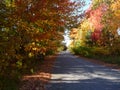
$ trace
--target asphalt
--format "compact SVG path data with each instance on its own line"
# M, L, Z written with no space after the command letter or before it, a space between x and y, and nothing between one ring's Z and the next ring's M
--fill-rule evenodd
M56 62L53 68L52 75L52 77L50 81L46 86L46 90L120 90L120 70L113 69L109 67L101 66L103 65L98 65L94 63L84 60L79 57L73 55L67 51L62 51L57 58Z

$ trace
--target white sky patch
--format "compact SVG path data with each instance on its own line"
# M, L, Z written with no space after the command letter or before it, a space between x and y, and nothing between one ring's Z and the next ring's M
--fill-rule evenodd
M118 35L120 35L120 26L117 30Z
M92 1L92 0L83 0L84 1L85 1L85 6L83 7L83 11L84 10L88 9ZM82 0L80 0L70 0L73 1L77 1L78 2Z
M90 7L91 1L92 0L85 0L86 4L84 7L84 10L88 9Z
M65 32L64 36L63 34L64 39L63 44L64 42L67 47L70 45L71 41L69 35L69 30L66 29Z

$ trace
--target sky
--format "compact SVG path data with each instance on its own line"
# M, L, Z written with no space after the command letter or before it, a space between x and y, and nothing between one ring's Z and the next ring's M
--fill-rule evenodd
M86 5L83 7L85 11L88 7L89 9L90 4L92 0L82 0L85 1ZM82 1L80 0L70 0L73 1Z
M89 8L91 1L92 0L85 0L86 5L85 5L84 9L85 9ZM76 0L76 1L77 1L78 0Z

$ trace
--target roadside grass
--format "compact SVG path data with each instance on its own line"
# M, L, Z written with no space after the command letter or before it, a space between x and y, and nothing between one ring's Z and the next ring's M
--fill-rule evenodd
M97 61L101 61L105 63L112 64L114 64L120 66L120 55L118 54L114 54L112 51L111 53L109 48L99 47L90 47L80 46L78 47L73 47L71 50L72 53L76 55L78 55L92 59L95 59Z
M0 90L18 90L19 84L20 83L18 78L7 78L0 76Z
M94 59L98 59L96 60L102 61L106 63L115 64L119 66L120 66L120 56L114 56L108 55L110 56L95 56L91 57Z

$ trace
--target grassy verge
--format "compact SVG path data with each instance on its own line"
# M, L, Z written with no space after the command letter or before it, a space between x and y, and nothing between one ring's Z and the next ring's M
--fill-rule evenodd
M115 64L119 66L120 66L120 56L112 56L108 55L110 56L96 56L92 57L92 58L102 61L106 63Z
M90 47L80 46L78 47L74 47L72 48L72 52L77 55L78 55L92 59L95 59L97 61L101 61L105 63L114 64L120 66L120 55L114 53L110 51L110 48L100 47Z
M19 84L19 79L15 78L7 78L0 76L0 90L18 90Z

